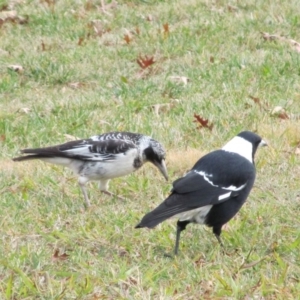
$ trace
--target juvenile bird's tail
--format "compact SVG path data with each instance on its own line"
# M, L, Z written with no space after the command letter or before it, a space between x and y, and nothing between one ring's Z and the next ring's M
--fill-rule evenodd
M29 154L22 156L16 157L11 160L15 161L19 161L34 160L38 159L47 162L55 164L64 166L68 166L70 162L70 158L68 158L66 154L57 150L57 147L49 147L47 148L26 149L21 150L21 153L25 154Z
M30 160L41 159L50 158L54 156L47 154L49 155L45 154L29 154L31 155L22 156L13 158L12 160L15 161L23 161Z
M188 209L180 199L183 196L173 193L175 194L172 194L163 202L156 208L155 209L144 216L141 221L135 228L141 228L145 227L152 228L167 219L174 216L179 213L186 211Z

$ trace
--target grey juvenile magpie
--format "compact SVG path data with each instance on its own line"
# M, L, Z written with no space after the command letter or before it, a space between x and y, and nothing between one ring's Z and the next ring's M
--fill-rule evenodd
M91 206L85 186L88 181L99 181L99 189L106 194L112 195L108 190L108 183L110 179L123 176L131 173L140 168L146 162L151 162L156 166L168 181L168 177L165 162L166 153L162 145L157 141L148 136L136 133L126 132L111 132L100 135L94 136L87 139L71 141L63 144L44 148L28 149L21 150L21 152L29 155L13 158L14 161L20 161L38 159L51 163L68 167L74 171L78 176L78 182L82 191L87 206Z
M140 228L145 227L152 228L170 217L174 217L178 218L175 248L175 255L179 254L178 253L180 234L186 227L190 223L204 224L212 228L218 242L222 245L221 238L220 238L222 226L230 220L240 209L245 202L254 184L256 172L254 162L254 156L258 147L266 144L259 135L249 131L243 131L227 143L222 149L214 151L206 155L199 159L191 170L184 176L173 182L173 188L169 197L162 202L159 206L149 213L145 215L136 228Z

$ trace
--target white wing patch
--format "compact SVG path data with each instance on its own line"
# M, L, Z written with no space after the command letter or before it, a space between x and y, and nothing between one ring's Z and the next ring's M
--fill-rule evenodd
M233 191L239 191L243 189L247 184L246 182L245 184L239 187L234 186L232 185L228 187L223 187L222 189Z
M229 192L225 194L219 196L218 199L220 201L227 198L231 195L232 192Z
M208 174L202 171L197 171L195 170L193 171L203 177L203 179L212 185L212 186L219 187L219 186L214 184L208 177L213 177L213 175L212 174Z

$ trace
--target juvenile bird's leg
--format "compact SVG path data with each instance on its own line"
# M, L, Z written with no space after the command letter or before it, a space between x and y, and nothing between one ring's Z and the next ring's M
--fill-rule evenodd
M108 184L109 180L102 180L100 181L99 182L99 187L100 191L110 196L116 197L117 198L121 200L125 200L126 199L120 196L118 196L108 191Z
M180 237L181 231L185 230L187 225L191 222L189 221L178 221L177 224L176 238L175 245L174 254L176 255L178 254L179 246Z
M79 177L78 182L84 197L86 204L87 207L90 207L91 206L88 196L86 189L86 186L85 186L87 182L87 179L84 177Z

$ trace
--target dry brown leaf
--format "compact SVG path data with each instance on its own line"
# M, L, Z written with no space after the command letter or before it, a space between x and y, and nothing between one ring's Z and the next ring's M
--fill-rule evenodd
M129 34L125 34L123 39L124 39L127 44L130 44L131 40L132 42L132 38Z
M138 60L136 60L138 64L142 69L146 69L147 68L153 64L155 63L153 55L152 57L147 57L149 56L142 57L141 55L136 59Z
M42 51L46 51L46 46L44 42L42 40L41 45L41 49Z
M164 23L166 24L163 24L164 34L167 34L165 35L169 34L169 27L168 23Z
M273 116L275 116L281 119L286 120L284 119L289 119L289 117L284 108L280 106L276 106L272 111L271 114Z
M16 72L21 73L23 73L24 70L22 66L20 65L9 65L8 68L9 69Z
M250 95L248 96L251 100L252 99L255 104L259 105L260 108L266 111L268 111L269 110L268 105L262 102L260 98Z
M9 8L8 4L4 4L0 6L0 12L3 11L9 10L7 9Z
M61 254L59 254L59 249L56 249L52 257L52 260L55 261L62 261L68 259L69 255L65 253Z
M205 119L203 118L199 115L195 113L194 112L194 116L195 120L193 122L197 123L198 124L197 129L206 128L210 130L211 131L213 127L213 126L212 122L209 126L208 122L209 123L208 119Z
M253 100L254 102L260 106L261 106L261 103L259 98L257 97L256 97L249 95L249 98Z
M80 37L77 44L78 46L82 46L84 41L85 37Z

